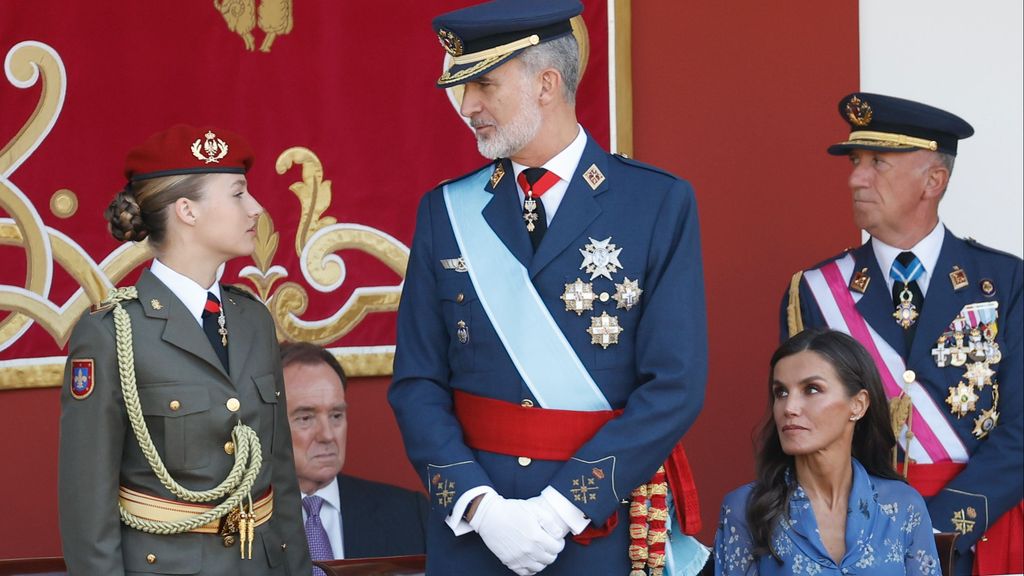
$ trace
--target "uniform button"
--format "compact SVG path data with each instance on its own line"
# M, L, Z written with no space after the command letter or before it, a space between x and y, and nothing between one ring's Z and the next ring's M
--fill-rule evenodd
M281 545L281 549L284 550L288 549L287 548L287 543L282 543Z
M226 403L227 409L232 412L237 412L240 407L240 401L236 398L229 398Z
M227 548L232 547L235 543L235 539L234 535L227 535L223 537L223 546Z
M916 375L915 371L907 369L903 375L903 379L905 383L910 384L916 381Z
M533 401L529 399L523 399L521 402L521 406L524 407L533 407L534 405Z
M181 405L179 401L177 400L173 400L169 402L169 407L171 411L175 411L179 410Z
M599 296L600 301L602 302L606 302L610 299L610 295L606 292L602 292Z
M528 466L532 463L532 459L528 457L522 456L518 458L518 463L519 465L524 467Z
M157 560L157 556L156 555L151 553L146 556L146 559L147 563L151 564L155 564Z
M228 441L228 442L224 444L224 450L226 454L230 455L234 454L235 450L235 445L232 441Z
M465 298L464 294L460 292L461 293L458 293L456 297L456 301L457 303L461 303L463 302Z

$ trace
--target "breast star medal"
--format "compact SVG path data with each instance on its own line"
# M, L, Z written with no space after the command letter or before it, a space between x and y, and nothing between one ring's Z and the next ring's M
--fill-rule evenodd
M982 411L974 421L975 426L972 432L976 438L981 439L988 435L991 431L998 424L999 413L994 407Z
M586 330L592 337L591 344L600 345L603 349L607 349L609 345L617 344L619 335L624 330L619 325L617 317L608 315L606 311L600 316L591 317L591 326Z
M566 311L576 312L579 317L584 311L593 310L593 301L598 297L594 292L592 283L582 281L578 278L572 283L564 283L565 289L561 297L565 305Z
M912 293L905 285L899 296L900 302L893 313L893 316L901 327L905 330L910 328L916 321L919 314L912 302Z
M955 387L948 387L949 394L945 402L950 405L953 414L960 418L975 409L976 403L979 399L972 385L961 382Z
M626 276L622 284L615 283L616 291L612 298L617 302L616 309L622 309L629 310L638 303L643 290L639 287L638 280L630 281Z
M610 242L611 236L601 241L590 238L590 242L580 252L584 258L580 268L591 274L590 281L600 276L612 280L611 274L623 267L619 262L618 257L622 250Z

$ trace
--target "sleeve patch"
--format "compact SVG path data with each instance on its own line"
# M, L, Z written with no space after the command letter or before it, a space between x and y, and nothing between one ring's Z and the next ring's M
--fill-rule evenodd
M88 397L92 393L94 386L94 363L93 359L72 359L72 371L70 387L71 395L78 400L82 400Z

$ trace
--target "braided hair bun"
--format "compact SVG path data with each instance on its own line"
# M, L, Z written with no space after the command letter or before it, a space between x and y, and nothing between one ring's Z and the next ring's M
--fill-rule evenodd
M149 230L143 219L141 208L132 189L126 185L126 188L117 193L106 209L104 215L108 222L108 228L113 237L119 241L143 241L149 234Z

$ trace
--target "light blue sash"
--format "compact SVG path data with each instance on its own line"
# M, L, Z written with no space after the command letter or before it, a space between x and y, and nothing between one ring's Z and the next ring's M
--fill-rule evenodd
M487 169L443 187L444 199L453 231L477 295L491 323L521 376L542 408L584 411L611 410L610 405L554 321L535 289L526 270L489 226L481 213L493 196L484 189L491 175Z

